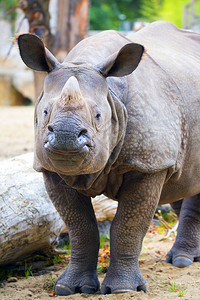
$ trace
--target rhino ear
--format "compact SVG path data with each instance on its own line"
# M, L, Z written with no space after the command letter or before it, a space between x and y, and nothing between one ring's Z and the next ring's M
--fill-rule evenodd
M41 71L49 72L53 70L59 63L57 60L49 50L45 48L44 44L41 39L37 36L33 34L20 34L17 39L20 53L20 55L24 63L30 68L34 70Z
M115 53L107 58L105 61L98 65L96 67L101 74L106 77L111 76L121 77L127 75L128 75L134 71L137 67L141 59L144 52L144 48L142 45L134 43L130 43L123 46L117 54Z

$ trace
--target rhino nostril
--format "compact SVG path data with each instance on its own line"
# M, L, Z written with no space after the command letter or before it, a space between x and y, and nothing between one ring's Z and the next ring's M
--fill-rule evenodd
M86 129L82 129L79 133L78 138L82 136L87 134L87 130Z
M50 132L54 132L53 127L50 125L48 125L48 129Z

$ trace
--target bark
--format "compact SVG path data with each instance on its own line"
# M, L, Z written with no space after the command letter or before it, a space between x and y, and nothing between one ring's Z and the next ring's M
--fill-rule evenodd
M44 41L47 48L51 49L53 42L53 37L51 34L49 24L49 20L50 18L48 10L49 4L49 0L19 0L19 7L24 13L26 18L27 18L29 25L29 32L38 35ZM45 77L43 73L38 72L34 72L35 97L37 98L40 94L42 90L43 86L44 79Z
M81 40L86 36L88 30L89 10L89 0L58 0L58 16L57 31L55 36L53 36L50 29L49 20L50 18L48 10L49 6L49 0L19 0L19 6L23 11L29 23L29 31L39 36L44 42L46 46L52 53L56 55L62 60L63 60L67 53ZM44 79L44 75L38 72L34 72L35 92L36 99L40 95L43 85Z
M37 251L46 251L55 247L57 238L60 232L64 230L65 226L62 220L53 205L46 192L43 181L42 173L35 172L32 168L33 158L33 154L30 153L0 162L0 249L0 265L7 264L23 258ZM117 202L110 200L104 196L93 198L93 203L98 221L112 220L116 210Z
M51 46L52 40L52 36L50 31L49 20L50 18L48 10L49 4L49 0L19 0L19 6L23 11L29 23L29 32L37 35L44 40L44 41L48 48L52 47Z
M0 162L0 247L0 265L9 263L20 259L38 250L47 249L51 248L55 243L60 231L64 228L64 224L47 195L44 186L41 173L35 172L32 168L32 154L28 154Z
M117 209L118 203L117 201L114 201L103 195L101 195L92 199L92 202L97 220L98 222L107 221L112 221L115 215Z
M24 13L26 18L27 18L29 25L29 32L38 35L44 42L46 46L49 50L51 50L53 43L53 37L50 30L49 21L50 18L48 10L49 4L49 0L19 0L19 8L21 8ZM36 100L42 91L44 79L46 74L44 74L40 72L34 72L35 98L36 96Z
M59 57L63 59L66 54L80 41L87 36L88 29L89 25L88 21L89 19L89 6L90 0L72 0L74 1L66 0L59 0L58 5L58 15L57 30L55 44L55 51Z

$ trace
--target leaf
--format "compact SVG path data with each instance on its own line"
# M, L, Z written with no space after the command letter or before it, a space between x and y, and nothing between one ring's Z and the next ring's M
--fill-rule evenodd
M53 292L49 294L49 297L55 297L55 291L53 291Z

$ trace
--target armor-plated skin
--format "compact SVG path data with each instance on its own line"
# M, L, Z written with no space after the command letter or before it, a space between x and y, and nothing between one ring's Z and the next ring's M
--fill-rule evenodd
M125 37L114 31L103 32L82 41L71 50L62 64L46 49L40 39L30 34L20 35L18 40L21 57L26 64L33 69L48 72L44 85L44 90L36 104L35 115L35 154L34 169L43 172L46 188L49 195L68 228L72 247L70 263L57 282L55 289L57 295L67 295L79 292L94 293L100 288L96 272L99 242L96 220L90 198L100 194L104 194L119 202L118 209L111 227L111 251L110 266L101 287L102 293L118 293L133 290L147 290L146 281L139 270L138 259L143 239L158 204L174 202L180 220L176 242L167 256L167 261L178 267L186 267L194 261L200 261L200 171L200 87L199 83L200 63L200 35L179 30L170 23L161 21L153 23L142 30ZM180 202L176 202L186 197L190 197ZM147 51L144 55L144 46Z

